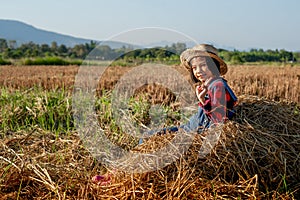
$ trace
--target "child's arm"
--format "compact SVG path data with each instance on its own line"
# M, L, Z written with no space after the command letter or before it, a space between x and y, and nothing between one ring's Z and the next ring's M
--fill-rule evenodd
M215 123L223 123L226 116L226 92L223 83L219 82L217 83L216 83L212 89L211 94L211 98L210 107L211 109L209 113L210 116L212 121Z
M219 82L215 82L209 91L206 92L208 93L210 98L209 99L205 99L205 102L200 104L204 109L204 111L210 118L214 123L219 123L224 121L224 117L226 117L226 95L225 88L223 82L217 81ZM199 92L199 97L201 96Z

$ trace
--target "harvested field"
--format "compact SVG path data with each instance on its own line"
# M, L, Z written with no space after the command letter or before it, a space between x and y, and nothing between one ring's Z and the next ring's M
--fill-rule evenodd
M238 96L244 94L257 96L278 101L283 100L287 101L300 102L300 67L265 66L229 66L229 71L225 77ZM67 89L73 87L76 74L78 73L78 66L0 66L0 86L12 89L24 89L39 86L47 90L51 90L63 87ZM119 78L131 69L130 67L108 67L99 84L99 88L111 90L117 82ZM174 66L178 71L183 74L189 79L188 74L178 66Z
M229 68L229 72L225 75L230 85L234 88L235 92L239 95L245 94L249 95L253 95L277 101L283 100L286 101L300 102L300 67L279 66L275 67L269 66L235 66Z
M202 135L197 135L188 152L174 163L156 171L138 174L131 174L119 172L113 176L113 183L107 186L99 186L91 183L91 177L99 173L103 173L106 169L98 163L84 147L78 135L74 132L58 137L52 133L35 128L27 132L23 131L12 133L1 139L1 152L0 156L1 176L0 195L5 199L31 199L35 198L48 199L222 199L226 198L233 199L295 199L299 194L299 184L300 174L299 170L300 160L299 154L300 148L300 137L298 133L300 126L300 116L293 114L296 105L268 101L254 97L244 97L242 100L243 104L238 109L238 115L235 120L224 125L220 140L210 153L204 157L198 158L203 139ZM172 134L163 136L156 136L150 139L142 145L132 151L146 152L154 150L168 143L173 136ZM264 117L260 115L264 112ZM271 125L276 122L276 126Z
M45 66L31 67L0 66L1 102L0 125L0 199L275 199L299 199L300 195L300 153L300 107L299 103L300 79L300 67L244 66L230 66L228 75L225 76L239 98L236 118L222 126L220 138L212 150L204 156L199 156L199 151L209 133L195 136L191 145L185 153L174 162L158 170L134 174L123 171L115 171L97 161L88 150L70 121L72 117L71 102L71 93L78 67L72 66ZM103 95L99 93L100 103L98 107L99 122L105 128L108 138L119 141L119 145L130 152L150 153L169 144L176 135L172 134L151 137L145 143L137 146L137 140L121 133L113 121L110 108L110 91L121 76L131 69L127 67L116 67L107 69L106 74L99 84L99 91L104 88L109 91ZM171 102L173 98L166 89L150 85L149 88L143 88L138 92L154 95L161 92L152 103L162 102L167 99ZM106 172L111 173L112 183L102 186L92 183L92 177ZM48 111L53 113L51 120L57 123L47 130ZM65 88L62 94L60 88ZM68 129L62 129L68 124ZM32 86L40 89L33 90ZM23 100L30 102L24 104ZM46 126L41 126L42 121ZM130 143L130 147L124 145Z

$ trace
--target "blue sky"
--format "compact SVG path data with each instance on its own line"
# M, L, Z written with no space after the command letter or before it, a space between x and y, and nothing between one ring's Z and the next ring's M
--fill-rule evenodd
M211 1L207 0L118 0L87 0L83 1L69 0L53 0L49 1L33 0L2 0L0 4L0 19L12 19L22 21L41 29L84 38L98 40L104 40L109 39L126 32L147 27L155 27L175 31L186 35L200 43L205 42L215 44L218 48L227 47L231 47L241 50L247 50L251 48L276 49L284 49L293 51L300 50L300 0L294 0L215 0ZM144 36L145 42L153 43L166 38L157 34L155 38L152 34Z

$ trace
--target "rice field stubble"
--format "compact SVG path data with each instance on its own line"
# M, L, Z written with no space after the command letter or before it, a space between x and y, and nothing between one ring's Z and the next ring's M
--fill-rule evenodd
M84 146L74 127L70 102L75 78L78 71L78 66L0 66L1 101L0 132L1 137L0 172L0 195L2 199L177 199L291 199L298 199L300 184L299 186L300 173L298 168L300 160L299 155L300 138L299 134L300 122L299 105L300 67L244 66L231 66L226 78L241 100L237 111L238 115L234 121L226 124L222 131L221 140L205 158L198 159L197 149L201 147L204 138L198 135L188 153L174 163L158 171L140 174L128 174L120 172L113 177L113 184L106 186L97 186L90 181L93 175L104 173L107 169L94 159ZM111 105L110 92L121 76L131 69L127 67L114 67L107 70L103 80L99 81L98 96L96 107L99 122L109 138L124 149L143 152L153 151L168 143L174 135L156 136L136 148L137 139L121 131L111 115ZM172 94L166 89L151 85L140 89L139 93L147 94L142 98L156 97L149 100L141 99L133 116L144 123L147 123L147 103L164 103L168 99L170 109L176 110L176 103ZM176 123L176 116L171 121Z

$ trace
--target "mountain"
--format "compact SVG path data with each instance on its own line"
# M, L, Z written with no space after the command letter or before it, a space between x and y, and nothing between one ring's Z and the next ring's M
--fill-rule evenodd
M33 26L20 21L4 19L0 19L0 38L6 39L7 41L11 40L15 40L18 46L22 44L32 42L38 44L46 44L51 45L51 43L55 41L59 45L63 44L67 46L72 47L75 45L80 44L90 43L92 39L85 39L57 33L50 31L39 29ZM114 41L98 41L92 40L100 44L107 45L114 49L119 48L123 46L127 47L131 47L137 49L142 48L141 46L129 44L124 42ZM170 46L178 41L158 41L142 46L147 48L156 47L165 47L166 45ZM233 47L223 46L209 42L207 43L212 44L217 47L229 50L233 50ZM187 47L190 48L196 44L190 41L185 42Z
M36 28L33 26L19 21L13 20L6 20L0 19L0 38L6 39L7 41L11 40L15 40L18 45L31 42L38 44L46 44L51 45L51 43L55 41L58 45L63 44L71 47L77 44L83 44L92 42L88 39L79 38L67 35L57 33ZM128 46L130 45L125 43L114 41L104 41L105 45L109 45L112 48L119 48L123 46ZM101 41L94 41L99 43Z

